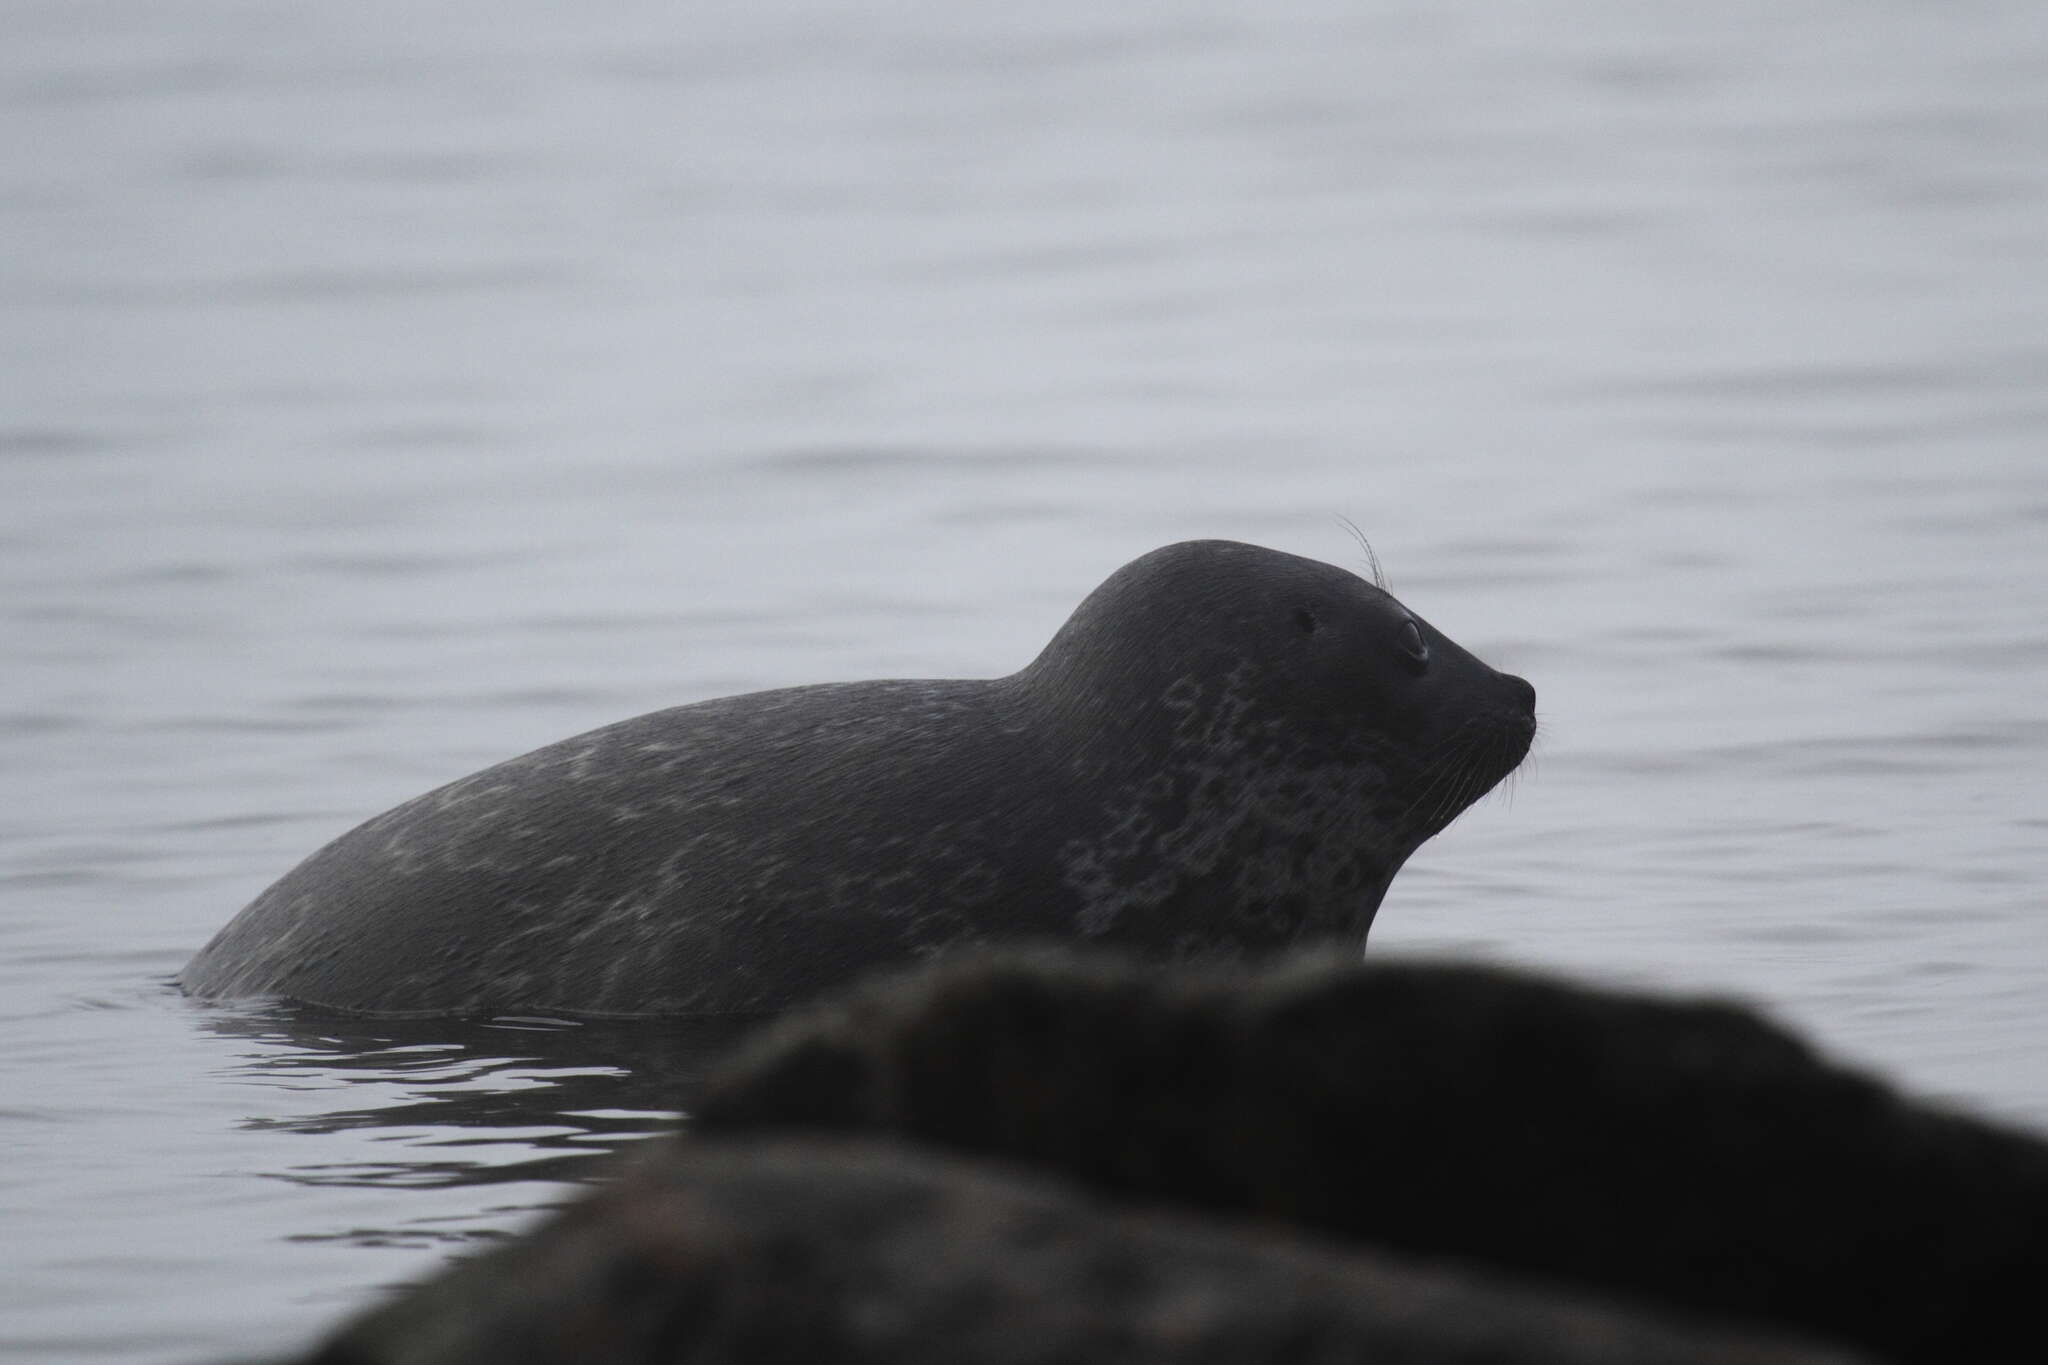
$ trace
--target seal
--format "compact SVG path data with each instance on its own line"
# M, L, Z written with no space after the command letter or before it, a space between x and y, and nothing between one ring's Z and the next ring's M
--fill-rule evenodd
M1305 941L1363 942L1390 881L1410 854L1521 762L1535 732L1534 688L1477 660L1373 583L1320 562L1241 543L1199 540L1161 548L1122 567L1086 598L1033 662L1006 678L828 683L709 700L621 721L496 765L395 807L318 850L244 909L184 969L179 983L198 997L276 996L360 1014L457 1015L541 1011L590 1016L758 1014L783 1010L863 973L970 945L1053 939L1116 946L1174 960L1244 958Z

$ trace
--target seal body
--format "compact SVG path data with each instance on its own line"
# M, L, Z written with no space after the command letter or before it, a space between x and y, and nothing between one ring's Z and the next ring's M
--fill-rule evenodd
M1210 541L1170 545L1124 566L1088 597L1033 663L1006 678L832 683L729 697L651 713L553 744L425 794L361 825L315 853L245 908L185 967L180 984L199 997L278 996L359 1013L431 1015L541 1010L588 1015L733 1014L777 1011L865 972L965 945L1047 938L1093 941L1178 959L1251 955L1309 939L1362 941L1389 882L1409 853L1520 763L1535 730L1533 688L1476 660L1376 586L1333 566L1248 545Z

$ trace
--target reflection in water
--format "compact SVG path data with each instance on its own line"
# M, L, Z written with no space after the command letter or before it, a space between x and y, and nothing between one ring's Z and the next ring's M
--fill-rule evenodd
M306 1164L266 1174L309 1186L442 1188L540 1182L586 1182L603 1178L605 1164L591 1160L675 1127L711 1066L761 1019L615 1021L501 1017L485 1021L362 1019L280 1002L253 1010L207 1009L197 1012L205 1029L248 1046L242 1063L225 1074L261 1085L353 1103L315 1113L267 1113L242 1124L249 1130L318 1134L365 1130L394 1149L389 1161Z

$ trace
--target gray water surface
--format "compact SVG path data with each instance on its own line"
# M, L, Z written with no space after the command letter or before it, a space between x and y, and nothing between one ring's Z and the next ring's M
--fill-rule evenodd
M1954 1103L2048 1128L2048 143L2048 9L2034 3L1455 6L1391 3L1037 5L268 3L16 0L0 52L0 1356L29 1363L187 1361L287 1343L558 1200L599 1154L663 1127L713 1042L509 1022L417 1032L185 1001L167 979L245 901L323 840L426 787L573 732L659 706L777 684L877 676L990 676L1022 665L1101 576L1160 542L1218 534L1357 565L1341 514L1368 532L1399 595L1455 639L1537 684L1544 731L1524 775L1418 854L1381 911L1373 951L1451 953L1758 1000L1832 1049Z

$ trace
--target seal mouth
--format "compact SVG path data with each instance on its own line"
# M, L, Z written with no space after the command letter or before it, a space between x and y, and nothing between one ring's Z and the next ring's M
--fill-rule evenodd
M1459 815L1513 772L1528 754L1538 727L1533 709L1533 689L1522 683L1531 704L1523 711L1472 716L1445 737L1419 767L1420 789L1405 813L1417 828L1420 840L1430 838L1447 828Z

